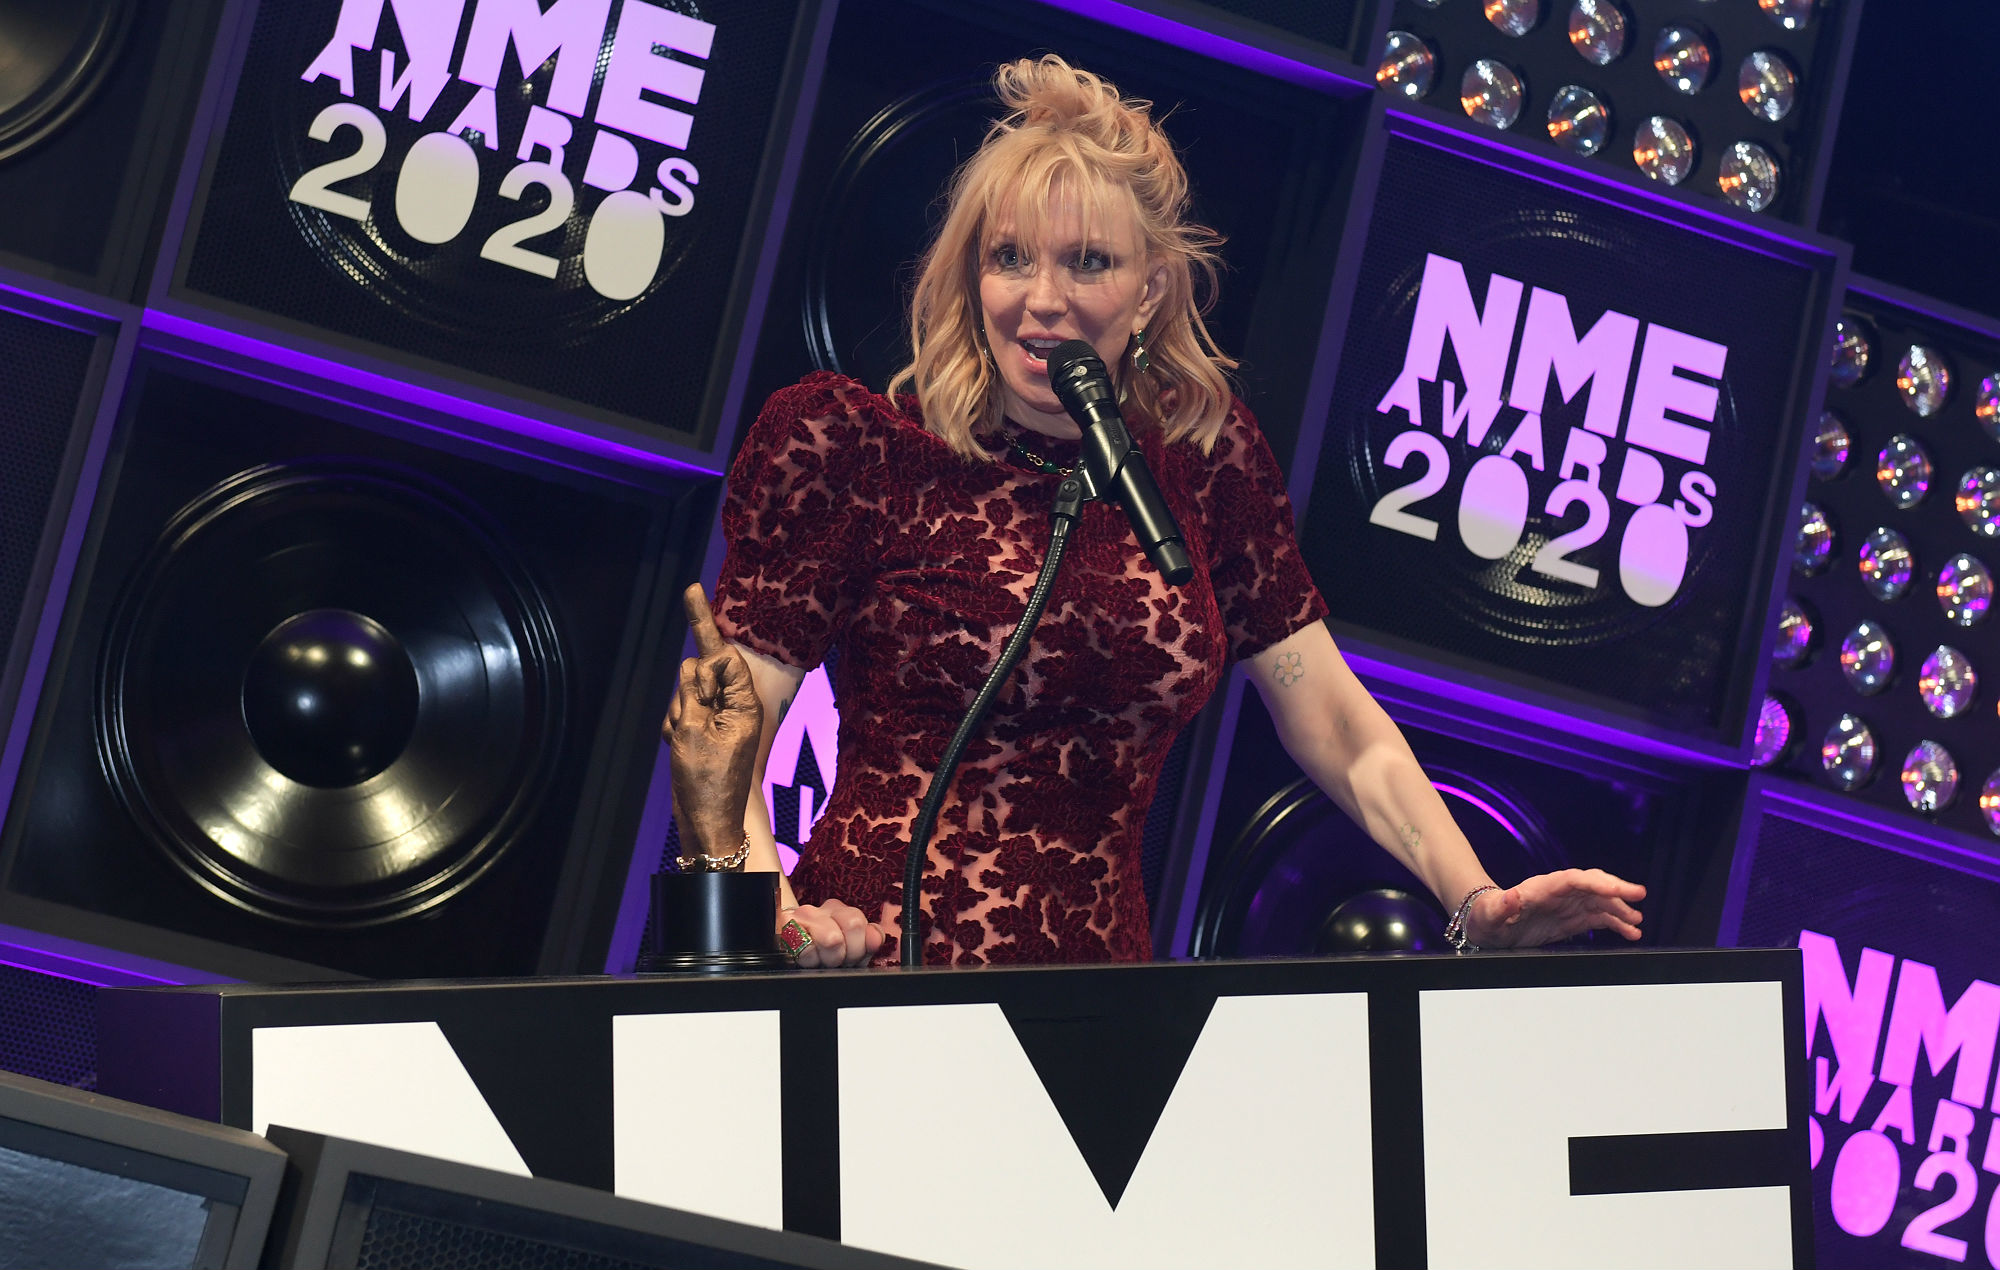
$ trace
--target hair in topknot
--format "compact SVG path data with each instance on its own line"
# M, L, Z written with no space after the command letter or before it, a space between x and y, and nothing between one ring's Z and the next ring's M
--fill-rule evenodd
M993 77L994 92L1007 112L991 126L979 150L961 166L950 184L946 217L923 260L911 300L912 361L892 378L889 391L915 391L929 428L969 458L992 458L975 437L997 423L1002 407L1001 387L983 333L978 295L981 263L996 224L1009 221L1026 241L1035 241L1053 202L1071 196L1082 203L1086 231L1100 216L1135 213L1148 258L1164 268L1166 287L1145 335L1151 370L1122 374L1132 424L1157 423L1169 441L1188 439L1209 450L1232 401L1225 372L1237 364L1215 348L1201 316L1214 297L1221 239L1210 229L1190 222L1187 174L1146 101L1122 99L1114 85L1051 54L1001 65Z

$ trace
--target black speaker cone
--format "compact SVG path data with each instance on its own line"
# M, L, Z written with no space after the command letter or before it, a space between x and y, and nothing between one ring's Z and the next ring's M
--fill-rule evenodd
M9 0L0 7L0 162L26 150L63 125L92 97L121 49L137 0Z
M136 820L179 869L218 897L267 917L317 925L362 925L410 916L458 893L508 849L542 795L557 753L565 682L556 628L539 591L500 537L451 493L401 469L300 465L249 469L196 498L175 517L123 593L103 650L96 715L98 747L107 779Z
M303 784L323 789L355 785L385 770L404 751L416 724L420 695L416 671L400 641L374 620L345 609L315 609L284 620L259 643L245 672L242 691L243 717L257 751L274 769Z

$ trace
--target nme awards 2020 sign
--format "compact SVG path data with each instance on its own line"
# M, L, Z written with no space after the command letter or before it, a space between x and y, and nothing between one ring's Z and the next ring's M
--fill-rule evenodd
M1659 723L1729 742L1732 675L1755 657L1742 643L1761 607L1754 546L1791 464L1778 462L1812 280L1810 268L1505 169L1395 136L1385 158L1304 535L1306 555L1339 623L1418 652L1592 696Z
M270 0L259 9L185 282L198 291L604 409L688 428L713 354L795 14L796 0Z

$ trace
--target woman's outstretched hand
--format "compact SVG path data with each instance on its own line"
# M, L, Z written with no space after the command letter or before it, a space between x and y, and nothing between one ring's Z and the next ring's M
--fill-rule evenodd
M1486 893L1475 902L1467 922L1467 942L1482 948L1531 947L1563 940L1588 930L1610 930L1629 940L1639 939L1642 914L1633 906L1645 897L1645 888L1598 869L1569 869L1531 877L1511 889Z
M868 922L861 911L835 898L818 905L804 905L779 913L780 931L787 921L796 921L811 939L811 943L800 951L796 959L801 968L823 968L866 964L880 949L885 939L884 929L877 924Z

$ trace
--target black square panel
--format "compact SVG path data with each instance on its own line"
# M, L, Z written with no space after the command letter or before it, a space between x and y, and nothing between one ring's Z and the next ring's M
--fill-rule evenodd
M371 9L305 0L270 0L255 10L224 121L208 155L175 281L175 294L598 419L638 426L679 444L706 445L717 366L729 366L728 318L740 262L759 239L759 187L800 7L799 0L682 0L665 6L637 0L544 7L493 4L387 5L371 30L346 21Z
M1575 168L1392 113L1364 241L1301 541L1339 633L1428 664L1444 685L1478 677L1688 744L1730 752L1743 738L1774 559L1789 530L1794 447L1809 406L1836 258L1829 247L1764 234L1592 180Z

